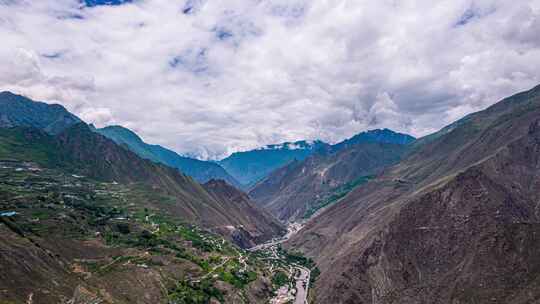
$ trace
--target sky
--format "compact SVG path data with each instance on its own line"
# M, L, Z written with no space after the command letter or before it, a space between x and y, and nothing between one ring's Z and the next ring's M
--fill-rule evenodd
M540 84L540 0L443 0L439 1L383 0L378 1L348 0L134 0L130 1L28 0L0 0L0 90L7 90L39 100L61 104L86 121L99 127L116 124L131 128L147 142L163 145L180 153L206 159L219 159L233 152L286 141L320 139L333 144L364 130L387 128L417 136L429 134L469 113L480 110L512 94Z

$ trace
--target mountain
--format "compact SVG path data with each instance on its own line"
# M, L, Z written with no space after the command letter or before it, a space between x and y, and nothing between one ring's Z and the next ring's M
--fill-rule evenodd
M0 128L0 269L0 303L7 303L231 303L267 303L276 289L269 276L274 266L258 256L249 256L243 248L281 236L286 230L277 220L251 203L246 195L223 181L212 180L203 186L174 168L142 158L127 148L96 132L83 122L71 124L53 135L44 117L24 117L24 113L55 112L46 105L23 98L16 107L27 109L18 116L8 112L10 124ZM286 262L280 269L292 266Z
M265 227L266 222L255 223L260 217L254 216L254 208L244 215L243 210L229 206L229 201L217 199L191 178L171 167L142 158L124 146L120 146L112 140L93 131L89 126L82 122L74 124L55 135L46 133L47 125L41 124L44 130L26 126L27 118L17 116L14 122L23 122L19 127L0 128L0 158L34 162L45 167L58 169L70 174L75 174L87 177L97 181L114 182L129 185L138 185L150 192L155 192L158 198L149 199L147 203L150 207L165 211L169 214L210 229L214 227L226 225L234 227L244 226L248 223L259 229L253 239L264 241L264 237L272 238L276 229L272 226ZM37 103L27 99L19 101L28 112L33 113L45 107L57 108L57 106ZM159 198L169 202L163 205ZM53 110L43 110L47 114Z
M247 194L233 187L221 180L210 180L202 186L218 201L225 202L228 209L229 213L245 215L240 220L241 224L236 227L229 225L223 225L212 229L219 231L221 235L226 235L242 248L249 248L272 238L278 235L282 235L286 232L283 225L268 213L258 208L250 199Z
M248 232L253 231L254 235L246 234L246 238L253 242L264 241L278 235L284 230L276 229L275 223L266 218L266 214L255 207L243 209L236 206L234 202L211 194L191 178L170 167L140 158L134 153L109 139L94 132L83 122L71 127L54 137L37 129L20 127L0 130L0 159L11 159L36 162L41 166L52 167L69 173L87 177L98 181L119 183L129 185L139 185L142 191L154 192L156 198L148 193L143 195L148 196L147 207L153 208L217 232L223 232L215 227L228 226L238 228L249 226ZM22 154L15 153L20 150L25 150Z
M241 152L237 152L218 162L229 173L245 187L248 188L266 176L274 170L281 167L291 161L295 160L303 160L317 150L329 146L325 143L320 141L309 142L305 141L299 141L291 143L290 142L273 145L269 145L259 149Z
M344 141L317 151L303 161L294 161L275 171L252 188L249 194L259 205L269 210L282 221L292 221L309 217L320 209L335 203L355 187L367 181L373 176L388 166L397 163L408 148L408 144L414 141L414 137L386 129L362 132Z
M215 163L181 156L175 152L167 149L159 145L151 145L144 142L139 136L129 129L119 126L109 126L104 128L95 129L96 132L111 139L120 145L124 145L129 149L141 157L147 159L167 165L171 167L179 169L183 173L192 177L200 183L204 183L212 179L221 179L238 188L241 185L219 165Z
M284 246L299 250L314 258L321 271L315 290L316 303L534 303L540 296L539 280L540 260L535 252L539 252L540 218L538 213L540 181L540 86L505 99L483 111L472 114L432 135L421 139L412 145L412 151L401 161L361 187L357 187L341 200L314 218Z
M267 304L275 289L268 275L274 266L256 256L245 257L249 254L215 234L188 223L165 210L164 206L174 204L176 200L162 192L141 183L119 183L98 181L79 175L69 174L61 167L46 167L27 160L5 159L3 153L0 162L0 257L0 303L75 303L79 304L100 303L224 303L231 304L243 302ZM37 134L45 134L38 143L46 144L50 135L35 129L0 129L1 133L10 133L8 142L13 142L20 134L35 136L30 139L40 139ZM0 141L3 147L10 148L2 134ZM41 149L38 154L44 155L55 150ZM178 170L168 169L176 175Z
M363 132L343 141L332 146L332 151L337 151L362 143L376 142L377 143L389 144L406 145L411 143L416 140L413 136L406 134L395 132L389 129L377 129Z
M0 93L0 127L3 128L18 126L34 127L51 134L56 134L73 125L82 121L79 118L67 111L63 106L56 104L48 104L41 102L35 102L23 96L18 95L5 91Z

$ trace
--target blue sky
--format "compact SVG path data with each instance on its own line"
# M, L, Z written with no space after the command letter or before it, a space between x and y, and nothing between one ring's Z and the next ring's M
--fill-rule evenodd
M90 7L94 6L107 5L120 5L122 4L131 2L131 0L85 0L83 1L85 5Z
M218 158L233 152L273 143L303 139L319 139L336 142L364 130L385 127L419 136L427 134L473 111L479 110L506 96L540 83L540 0L491 1L483 0L414 1L278 0L180 0L87 1L69 0L0 0L0 33L3 45L0 51L0 90L10 90L41 100L61 103L82 118L99 126L121 124L136 131L148 142L162 144L179 152L197 155L202 158Z

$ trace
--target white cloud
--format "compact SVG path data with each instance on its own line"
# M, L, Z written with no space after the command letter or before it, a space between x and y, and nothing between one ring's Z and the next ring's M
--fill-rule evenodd
M387 127L417 135L424 135L472 111L478 110L508 95L540 83L538 72L540 65L540 0L454 0L431 2L407 0L403 1L247 0L180 1L142 0L119 6L100 6L81 9L77 0L44 0L40 1L0 1L0 35L3 45L0 51L0 89L9 89L35 98L60 102L85 119L98 124L119 123L135 129L148 141L163 144L180 152L216 157L235 151L277 142L319 138L328 141L337 141L363 130L379 127ZM182 12L193 6L188 15Z

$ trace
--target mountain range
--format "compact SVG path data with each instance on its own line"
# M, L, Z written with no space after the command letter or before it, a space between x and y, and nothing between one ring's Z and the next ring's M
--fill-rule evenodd
M252 188L249 194L259 205L269 210L277 217L283 221L293 221L308 217L322 208L334 203L355 187L367 181L386 167L398 162L403 154L408 150L410 144L414 141L414 137L385 129L363 132L342 142L318 150L304 160L296 160L275 171Z
M212 301L266 303L277 287L272 283L271 266L260 257L251 256L248 261L245 249L279 237L286 232L285 227L268 213L255 205L247 195L224 181L212 179L202 185L178 170L159 161L141 157L125 143L118 143L101 134L59 105L49 105L4 91L0 97L0 222L0 303L68 303L79 304L102 303L208 303ZM149 146L139 141L143 148Z
M187 158L160 146L147 144L136 133L117 125L96 130L59 105L49 105L4 91L0 95L0 264L0 302L73 303L191 303L187 299L200 299L199 303L267 303L275 289L273 268L288 269L300 261L313 266L309 292L310 303L375 303L379 304L454 303L505 303L514 304L537 303L540 296L540 98L540 86L501 100L481 112L473 113L421 139L384 129L363 132L336 144L303 141L280 144L234 154L216 163ZM242 249L282 239L283 243L267 256ZM284 238L286 221L303 227ZM287 260L274 261L278 252L286 252Z
M223 167L242 184L244 188L248 188L252 186L257 182L265 177L272 171L285 165L289 162L295 160L303 160L315 151L328 145L321 141L315 141L311 142L305 141L300 141L296 142L288 142L280 144L270 145L258 149L234 153L228 157L218 162Z
M63 108L57 105L49 105L33 101L24 97L4 92L0 96L0 104L7 103L14 106L0 108L0 116L9 118L8 128L0 128L0 158L34 162L41 166L59 168L69 173L84 176L99 181L120 183L129 185L138 184L160 193L175 203L164 205L158 201L148 200L149 206L165 211L186 221L196 223L209 229L224 226L233 227L227 231L218 230L231 239L236 230L241 230L246 238L242 243L253 245L253 240L264 241L284 232L283 226L258 208L246 208L247 200L237 201L211 194L192 178L171 167L141 157L123 144L121 145L97 132ZM39 113L28 118L26 113ZM141 148L149 147L140 140ZM243 209L232 204L243 204ZM134 136L134 134L122 129L127 134ZM16 120L12 117L24 117ZM55 132L50 132L52 125Z
M305 227L286 244L287 248L299 250L314 258L321 271L313 297L317 303L536 303L540 297L539 278L540 261L537 254L539 250L540 220L538 212L540 137L540 86L507 98L482 111L472 114L432 135L420 139L411 145L411 151L392 167L386 169L364 185L355 188L341 200L308 222Z
M221 179L234 186L240 187L240 183L219 165L213 162L195 159L182 156L175 152L158 145L151 145L144 142L139 136L129 129L119 126L110 126L93 130L98 133L111 139L120 145L124 145L129 149L141 157L147 159L167 165L171 167L179 169L183 173L192 177L200 183L205 183L212 179Z

